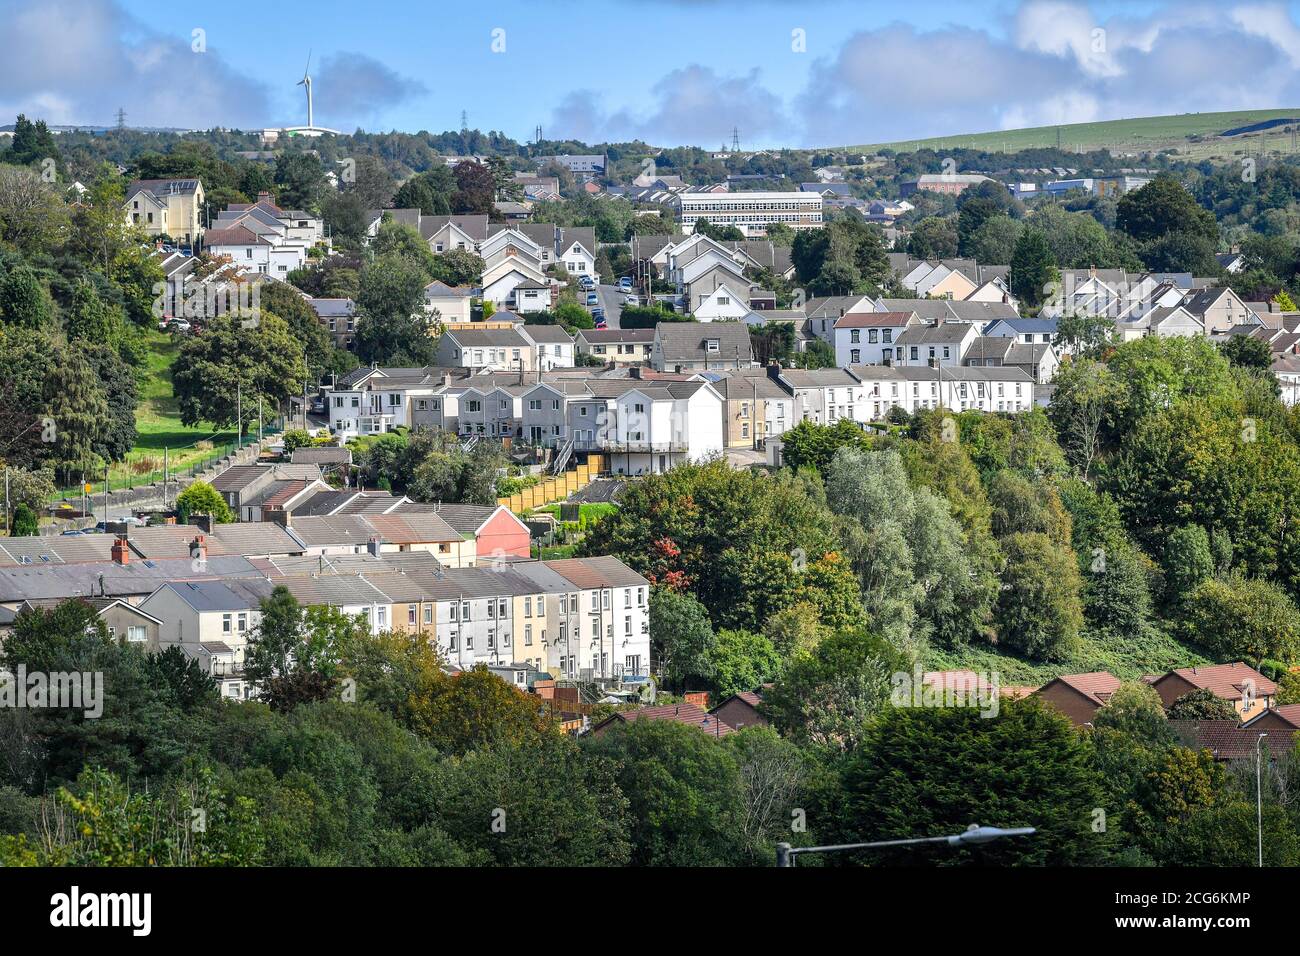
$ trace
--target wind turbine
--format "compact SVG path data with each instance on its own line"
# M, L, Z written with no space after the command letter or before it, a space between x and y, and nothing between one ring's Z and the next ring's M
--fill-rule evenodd
M307 128L314 128L313 102L312 97L311 79L309 73L311 54L309 49L309 54L303 77L296 85L301 85L305 86L307 102L307 117L308 119Z

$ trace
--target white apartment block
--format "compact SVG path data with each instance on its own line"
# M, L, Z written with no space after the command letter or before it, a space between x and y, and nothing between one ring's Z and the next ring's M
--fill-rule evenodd
M782 223L796 230L818 228L823 225L823 198L820 193L780 192L694 193L680 193L674 200L684 233L692 233L697 221L703 219L715 226L735 226L747 236L764 236L770 224Z

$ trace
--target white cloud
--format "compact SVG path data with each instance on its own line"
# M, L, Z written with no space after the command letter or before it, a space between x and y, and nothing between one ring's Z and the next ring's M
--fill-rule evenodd
M744 75L720 76L711 68L694 64L670 72L652 86L649 108L626 106L607 112L597 94L589 90L578 90L567 95L553 114L546 133L555 138L574 137L588 142L642 138L655 143L709 145L729 140L734 126L749 143L782 138L791 126L780 98L763 87L758 68Z
M361 53L342 52L324 57L313 78L313 96L317 121L324 125L345 129L352 125L373 120L389 107L412 100L426 93L427 89L422 83L402 76L381 62Z
M263 84L230 68L212 46L200 54L191 49L192 36L164 36L131 16L115 0L8 0L3 5L3 54L0 58L0 116L11 117L20 111L39 116L54 124L112 124L117 108L125 108L130 123L155 126L257 125L266 121L267 97Z

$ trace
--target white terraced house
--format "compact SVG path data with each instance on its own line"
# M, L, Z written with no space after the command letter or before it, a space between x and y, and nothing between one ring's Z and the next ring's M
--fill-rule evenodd
M882 421L892 408L897 407L911 414L919 410L943 407L956 412L971 410L1014 413L1032 410L1035 402L1035 381L1025 370L1015 366L992 367L852 366L848 371L860 381L861 398L857 411L859 422Z

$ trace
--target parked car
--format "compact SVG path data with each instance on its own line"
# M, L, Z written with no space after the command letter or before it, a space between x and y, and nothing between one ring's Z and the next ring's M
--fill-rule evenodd
M629 294L624 297L624 304L631 306L640 306L640 301L639 296L635 294Z
M594 290L596 285L591 276L587 275L582 275L578 281L579 287L586 291L590 291Z
M631 277L626 276L619 278L618 285L618 290L625 292L631 290L633 287L633 281Z
M594 291L588 293L586 297L586 305L589 307L598 305L600 300L598 294Z
M602 330L607 328L607 322L603 316L596 320L595 325L595 329Z

